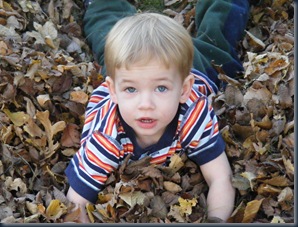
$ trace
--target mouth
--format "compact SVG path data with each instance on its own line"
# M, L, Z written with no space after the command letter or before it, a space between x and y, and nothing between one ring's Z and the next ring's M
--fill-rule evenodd
M148 118L141 118L137 120L138 124L139 127L145 129L150 129L155 127L157 123L158 122L154 119Z
M144 123L151 123L155 120L151 119L143 118L138 120L141 122Z

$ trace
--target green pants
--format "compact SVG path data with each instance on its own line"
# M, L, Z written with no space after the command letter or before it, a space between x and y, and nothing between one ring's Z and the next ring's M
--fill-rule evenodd
M219 86L220 82L217 76L218 74L211 64L211 60L216 64L221 65L226 74L231 77L235 77L237 73L243 70L242 64L238 58L236 49L237 43L243 36L248 18L249 8L248 0L197 0L196 6L195 23L197 34L193 39L193 42L195 51L194 55L193 68L197 69L205 74ZM120 19L126 16L132 15L136 13L135 7L125 0L112 0L108 1L102 0L94 0L85 12L84 19L84 30L85 36L93 52L98 63L103 66L103 75L105 75L104 58L104 51L105 37L113 25Z

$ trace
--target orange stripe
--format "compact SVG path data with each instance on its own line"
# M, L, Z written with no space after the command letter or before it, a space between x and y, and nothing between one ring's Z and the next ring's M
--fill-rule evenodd
M115 107L111 113L111 116L113 117L109 117L105 131L105 132L107 135L111 135L113 129L114 121L114 116L116 112L116 108Z
M131 152L129 153L133 152L133 148L134 148L132 144L125 144L124 147L124 149L126 153Z
M103 84L102 82L100 86L105 87L107 88L108 86L107 87L107 82L103 82Z
M93 162L97 164L95 165L97 165L103 169L109 172L113 171L115 169L112 166L107 164L103 162L93 153L88 149L87 148L86 153L87 157Z
M107 102L103 107L101 113L101 118L102 120L108 111L109 109L109 106Z
M194 90L192 90L190 97L190 99L193 103L198 97Z
M211 85L209 84L205 78L198 75L196 75L200 80L204 82L204 83L208 88L211 92L213 90Z
M218 126L218 122L217 122L214 127L214 133L212 134L214 134L218 133L219 129Z
M173 147L169 149L168 153L165 154L161 156L156 157L152 159L151 159L150 163L153 164L160 164L165 162L166 160L166 158L171 156L176 152L177 148L178 147Z
M102 97L98 96L94 96L96 95L92 96L91 97L89 101L90 102L97 103L103 99Z
M196 146L200 143L197 141L191 141L190 146L193 147L198 147Z
M93 120L95 116L98 111L96 111L94 112L89 115L88 116L85 120L84 126L85 125L89 123Z
M112 153L117 157L119 157L119 153L117 148L110 143L109 140L104 137L99 135L100 134L94 134L94 138L95 137L97 141L101 143L105 149L106 149L111 153Z
M92 178L103 183L106 182L107 178L106 176L105 176L91 175Z
M172 147L169 149L168 156L170 156L175 153L175 152L177 148L176 147Z
M154 158L153 157L150 161L151 164L160 164L165 162L167 157L167 154L165 154L165 155Z
M181 150L182 149L180 141L178 141L176 146L176 150Z
M213 125L212 121L212 120L208 122L205 128L205 129L208 128L212 127L212 123Z
M206 89L204 86L199 86L199 91L203 94L207 94Z
M200 101L191 115L189 119L188 119L183 131L182 140L183 140L186 135L187 135L190 130L190 129L194 124L202 110L205 103L205 100L201 100L203 101Z

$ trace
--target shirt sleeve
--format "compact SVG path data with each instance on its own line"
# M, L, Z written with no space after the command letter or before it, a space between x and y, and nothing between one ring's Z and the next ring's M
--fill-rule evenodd
M196 88L194 89L197 90L204 95L208 97L211 93L215 93L215 95L218 91L218 88L216 84L207 76L201 72L195 69L192 69L191 72L193 75L195 79L194 85L192 85Z
M102 84L95 89L94 90L91 95L89 99L89 101L87 105L86 111L86 115L88 115L90 111L91 110L101 101L105 98L109 96L109 92L106 81L105 83L104 81Z
M122 155L120 145L118 145L114 139L107 136L98 132L94 132L81 146L80 150L77 152L69 164L65 172L69 182L70 186L79 194L94 204L96 202L98 193L102 190L109 175L113 171L118 168L120 158Z
M207 97L202 96L195 102L189 108L186 112L182 123L181 130L181 144L187 153L189 158L199 165L202 165L216 158L223 152L225 148L225 144L223 140L219 131L218 122L217 118L212 107L208 102Z

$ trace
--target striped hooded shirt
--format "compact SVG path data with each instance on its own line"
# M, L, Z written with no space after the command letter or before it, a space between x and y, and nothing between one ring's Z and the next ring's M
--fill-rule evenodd
M119 113L117 105L111 101L106 83L102 83L99 87L94 90L90 98L85 115L85 121L81 138L81 144L79 149L70 162L65 172L71 187L79 194L91 202L96 203L98 193L102 190L110 173L118 168L128 154L132 154L131 160L137 160L147 156L151 156L151 163L164 165L168 164L171 156L175 153L181 154L185 152L189 158L198 165L202 165L214 159L224 151L225 145L219 131L217 118L207 98L209 94L218 92L215 84L203 74L196 70L192 70L195 80L190 97L186 103L180 105L179 109L175 117L167 127L165 132L157 143L144 149L138 146L134 134L133 129L124 122Z

